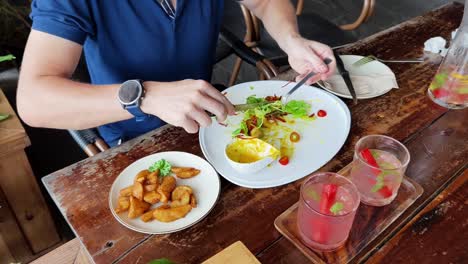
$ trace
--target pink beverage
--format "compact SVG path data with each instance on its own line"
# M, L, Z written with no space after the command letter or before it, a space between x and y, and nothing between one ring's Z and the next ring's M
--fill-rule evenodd
M468 75L463 75L459 73L452 67L443 65L439 70L432 82L429 88L428 92L429 96L433 101L442 106L449 108L464 108L468 106Z
M458 30L454 39L450 42L450 46L447 53L442 62L428 90L429 97L436 103L444 107L454 109L460 109L468 107L468 5L465 5L465 9L463 21Z
M325 172L312 175L305 181L301 188L301 195L299 205L297 221L298 229L301 237L305 244L310 248L322 251L327 251L335 249L344 244L348 237L358 207L360 202L359 194L353 183L344 177L334 173Z
M360 194L362 203L374 206L382 206L391 203L396 197L403 178L404 173L409 162L409 153L405 146L396 140L389 137L377 135L367 136L359 140L356 145L353 164L350 177L351 181L355 184Z

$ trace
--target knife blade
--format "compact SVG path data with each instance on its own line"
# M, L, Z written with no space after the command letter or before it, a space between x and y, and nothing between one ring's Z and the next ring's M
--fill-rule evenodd
M259 103L243 104L239 104L233 105L235 110L236 111L241 112L246 111L250 109L252 109L269 103L267 102L261 102L263 103Z
M341 75L353 99L353 103L356 104L357 104L357 98L355 90L349 75L349 73L346 69L342 60L340 57L340 55L335 50L333 51L336 61L336 63L339 74Z

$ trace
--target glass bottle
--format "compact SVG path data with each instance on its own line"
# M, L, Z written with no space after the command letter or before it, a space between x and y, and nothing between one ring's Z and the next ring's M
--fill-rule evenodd
M454 109L460 109L468 107L468 0L466 2L464 12L464 17L455 37L452 41L448 51L439 68L432 82L429 87L428 92L429 97L436 103L444 107Z

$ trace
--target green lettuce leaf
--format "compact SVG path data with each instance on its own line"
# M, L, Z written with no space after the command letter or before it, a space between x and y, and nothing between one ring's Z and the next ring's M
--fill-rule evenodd
M293 115L295 117L301 117L308 116L308 113L311 107L310 104L309 104L304 101L294 100L289 101L284 107L284 111L288 113Z
M259 98L254 95L247 97L246 102L248 104L252 104L261 103L265 102L265 99L263 98Z

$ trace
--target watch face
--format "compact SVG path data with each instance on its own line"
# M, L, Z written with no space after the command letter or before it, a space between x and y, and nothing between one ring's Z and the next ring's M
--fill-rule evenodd
M142 94L142 88L140 82L136 80L130 80L123 83L119 90L119 94L118 94L120 102L125 105L131 105L137 103Z

